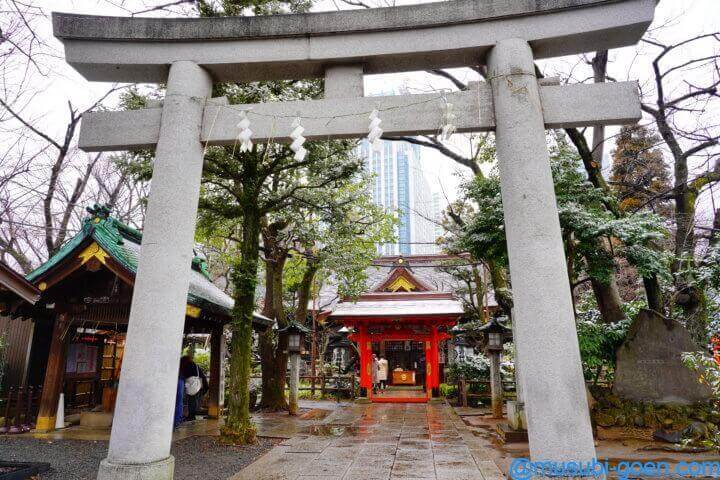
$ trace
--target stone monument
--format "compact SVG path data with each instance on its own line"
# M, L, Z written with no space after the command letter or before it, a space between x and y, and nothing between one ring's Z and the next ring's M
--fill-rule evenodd
M629 400L658 403L690 404L708 401L711 397L711 392L708 386L698 383L697 374L682 363L681 356L683 352L693 352L699 349L684 326L675 321L648 310L641 310L631 326L626 340L617 352L617 363L613 391L617 396Z

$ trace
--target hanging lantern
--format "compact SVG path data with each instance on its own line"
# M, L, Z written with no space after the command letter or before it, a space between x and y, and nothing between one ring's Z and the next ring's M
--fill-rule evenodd
M241 110L239 114L240 120L237 126L239 128L239 132L238 139L240 143L240 152L246 152L251 150L253 146L251 139L253 132L249 127L250 125L250 121L245 110Z
M370 121L369 128L368 141L377 149L380 145L380 137L382 136L383 132L379 125L380 125L382 121L379 117L379 113L377 109L374 109L369 117Z
M297 117L291 125L293 129L289 136L293 139L293 141L290 146L291 150L295 152L294 159L297 161L301 161L306 157L307 151L303 146L306 140L306 139L302 134L305 130L301 123L301 118Z

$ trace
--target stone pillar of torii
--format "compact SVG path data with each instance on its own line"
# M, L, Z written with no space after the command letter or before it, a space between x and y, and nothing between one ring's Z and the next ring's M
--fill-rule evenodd
M250 122L253 142L292 142L291 133L299 121L308 140L367 137L369 117L374 111L386 136L440 133L450 117L457 132L495 131L514 301L514 331L533 460L590 461L595 454L545 133L550 128L636 123L641 116L636 82L563 85L539 81L535 75L534 60L626 46L636 43L652 21L656 0L457 0L446 2L364 10L241 18L128 18L54 14L54 34L63 41L67 62L90 81L167 83L166 97L160 107L132 111L90 113L83 118L79 144L86 152L154 148L156 155L119 391L108 454L100 466L98 478L171 479L174 471L170 450L176 382L203 159L204 146L237 143L240 111ZM467 91L375 97L364 97L363 75L487 65L487 82L472 83ZM213 82L240 81L325 77L325 99L230 106L225 98L210 98Z

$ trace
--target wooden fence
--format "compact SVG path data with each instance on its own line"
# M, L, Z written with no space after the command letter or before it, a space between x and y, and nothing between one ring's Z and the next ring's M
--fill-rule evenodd
M336 396L339 401L344 392L348 398L355 398L358 392L359 386L357 379L352 373L345 375L300 375L300 383L298 389L300 391L310 391L313 395L318 391L322 398L329 394ZM260 380L261 376L253 376L252 379Z
M301 391L311 391L313 394L319 390L321 396L325 396L329 392L340 398L341 393L345 392L349 398L355 398L357 391L357 381L355 375L318 375L314 376L310 375L304 375L300 376L300 385L298 389ZM308 386L304 386L304 383L308 383Z
M470 399L487 400L491 399L490 381L488 380L471 381L461 378L457 383L458 405L463 407L467 407ZM503 396L507 399L512 399L516 397L516 386L514 381L502 381L503 391ZM480 385L483 387L481 393L470 393L471 387L475 385Z

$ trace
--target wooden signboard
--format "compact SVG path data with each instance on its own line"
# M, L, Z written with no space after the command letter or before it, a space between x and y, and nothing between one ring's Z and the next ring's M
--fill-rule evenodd
M392 380L393 385L415 385L415 371L409 370L394 370L392 373Z

